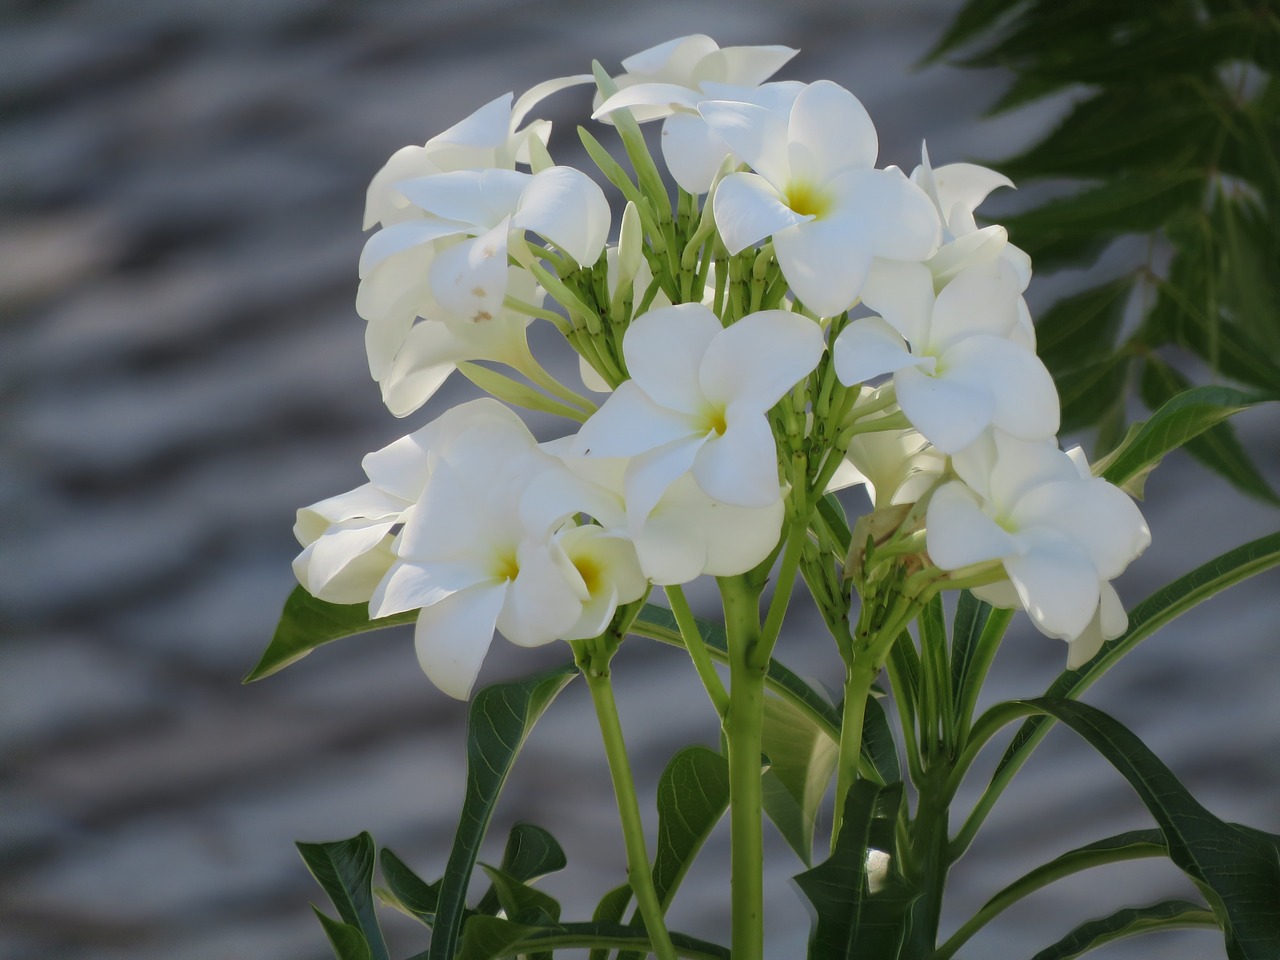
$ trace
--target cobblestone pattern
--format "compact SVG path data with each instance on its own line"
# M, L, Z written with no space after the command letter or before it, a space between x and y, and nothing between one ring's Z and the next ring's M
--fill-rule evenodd
M237 684L267 638L290 583L293 509L359 482L358 457L406 430L383 412L363 364L361 324L352 307L364 184L403 142L421 141L495 95L699 29L730 42L784 42L805 49L791 76L840 80L863 97L882 131L882 157L909 167L926 132L935 161L998 155L1035 133L1044 113L976 124L1001 77L939 69L906 73L946 21L943 2L873 2L838 12L815 0L782 11L764 3L429 2L13 0L0 15L0 390L3 394L0 530L0 954L13 960L204 960L325 957L328 951L305 903L321 898L291 847L293 839L334 839L368 828L425 872L440 870L462 787L462 711L418 675L406 636L393 632L341 644L258 686ZM1279 831L1274 576L1184 621L1098 687L1092 699L1133 725L1220 814ZM956 874L951 926L1012 875L1072 844L1145 821L1127 788L1066 735L1055 735ZM497 820L533 819L564 837L572 870L547 882L580 915L623 874L614 832L612 799L582 692L571 688L535 733ZM1178 460L1154 476L1147 507L1158 546L1121 585L1131 600L1223 549L1276 525L1276 513L1246 502L1191 464ZM705 702L674 654L634 643L619 658L620 697L646 789L672 751L691 739L715 740ZM1085 910L1106 908L1138 873L1118 871L1033 900L972 955L1023 957ZM1060 668L1062 647L1037 636L1014 636L1001 656L994 693L1034 695ZM719 836L695 870L673 922L693 932L719 935L727 920L715 878L727 855ZM785 881L800 868L771 837L770 956L803 941L808 917ZM798 612L782 655L803 672L837 682L812 618ZM560 126L552 151L571 161L582 98L566 93L547 105ZM1273 413L1241 423L1273 478L1280 474ZM563 651L519 652L500 644L485 676L524 673ZM1200 933L1161 944L1161 957L1191 957L1216 948ZM1182 889L1174 872L1145 869L1165 891ZM416 950L411 930L390 920L403 954ZM467 394L451 383L434 410ZM1150 956L1150 943L1111 956Z

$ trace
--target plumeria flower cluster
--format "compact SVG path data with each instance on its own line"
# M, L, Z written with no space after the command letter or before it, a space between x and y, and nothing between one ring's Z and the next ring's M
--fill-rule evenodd
M635 177L585 132L583 142L615 194L613 207L598 180L549 156L550 123L527 117L545 97L593 80L587 75L550 81L518 98L500 97L426 144L397 151L370 184L365 228L378 225L362 255L357 309L367 322L368 365L392 414L412 415L457 368L494 396L463 404L364 460L367 484L299 511L297 577L315 597L339 603L368 603L373 618L416 610L418 658L430 679L452 696L468 697L495 630L518 646L592 638L653 588L768 569L793 531L806 531L824 494L849 482L865 482L877 512L898 511L876 547L919 544L913 563L932 589L967 586L995 605L1024 607L1041 631L1071 642L1071 663L1080 663L1126 624L1111 581L1145 548L1150 535L1133 501L1058 448L1059 404L1053 382L1037 354L1024 296L1031 265L999 226L978 227L973 211L1006 178L971 164L878 167L878 137L856 96L833 82L770 81L796 52L780 46L722 48L706 36L675 39L626 59L618 77L596 67L594 118L618 131ZM553 377L530 352L525 329L532 321L553 325L576 353L586 387L609 394L600 406ZM576 429L542 444L500 400L569 417ZM674 207L638 124L661 120L662 163L678 187Z

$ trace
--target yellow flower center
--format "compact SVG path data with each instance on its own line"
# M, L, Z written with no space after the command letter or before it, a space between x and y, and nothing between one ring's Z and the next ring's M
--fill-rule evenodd
M784 195L784 200L792 211L803 216L811 215L819 219L831 210L833 203L832 198L814 184L802 181L794 181L789 183Z
M582 578L589 594L594 596L598 592L603 580L603 569L597 558L587 555L582 555L573 558L572 563Z
M518 576L520 569L518 561L514 550L510 550L495 558L494 575L499 578L512 581Z

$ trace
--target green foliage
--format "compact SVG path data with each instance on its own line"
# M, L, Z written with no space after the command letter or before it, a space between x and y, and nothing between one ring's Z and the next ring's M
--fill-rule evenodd
M364 944L365 956L372 960L390 960L374 910L373 896L371 891L376 849L372 836L366 831L350 839L325 843L296 843L297 848L309 870L337 908L342 924L337 924L317 912L340 960L357 956L359 952L354 946L357 936Z
M414 622L419 614L416 610L373 620L369 618L367 604L341 605L318 600L300 586L295 588L287 599L272 639L259 661L244 679L245 683L262 679L301 659L317 647L334 640L370 631Z
M895 827L902 812L904 797L902 782L880 787L862 778L854 783L846 800L840 833L830 859L794 878L815 911L815 918L807 955L810 960L857 960L868 957L887 960L897 957L904 938L907 913L918 892L910 887L900 872Z
M1098 709L1073 700L1042 698L1023 702L1027 708L1053 717L1083 737L1129 781L1162 830L1170 859L1194 881L1208 899L1226 938L1228 960L1262 960L1280 955L1280 872L1280 837L1219 820L1196 801L1174 775L1131 731Z
M763 804L765 812L806 866L811 864L814 833L819 807L834 774L838 758L838 743L832 739L804 713L785 701L767 696L764 706L763 749L770 762L763 781Z
M396 855L389 848L383 848L379 853L379 863L385 886L374 891L382 902L429 926L433 924L438 903L441 880L429 883L423 880Z
M505 875L520 883L526 883L563 869L567 863L563 850L553 836L545 830L532 824L523 822L514 824L509 834L500 868ZM499 898L496 884L482 898L475 908L477 913L495 914L499 908Z
M520 924L494 917L477 916L468 921L457 960L496 960L503 957L532 956L557 950L591 949L606 952L611 949L651 952L649 942L645 934L630 927L599 923L569 923L550 926L539 926ZM726 948L673 931L671 937L677 956L691 960L730 960L730 953Z
M1068 297L1043 314L1038 324L1041 354L1060 388L1065 433L1096 426L1100 453L1122 435L1126 400L1135 394L1153 410L1197 383L1174 372L1203 363L1209 382L1234 381L1274 398L1280 390L1280 265L1280 8L1264 0L1174 0L1168 3L1117 3L1110 0L967 0L927 60L949 57L964 66L1005 68L1013 73L1013 84L991 111L997 114L1064 91L1081 92L1055 128L1017 156L989 162L1024 185L1038 180L1071 181L1077 187L1006 220L1012 241L1026 249L1040 269L1090 267L1119 236L1144 237L1145 254L1108 271L1112 278ZM1278 500L1229 426L1221 423L1188 443L1188 451L1246 493L1274 503Z
M1218 925L1213 913L1202 906L1187 901L1167 900L1145 907L1122 909L1107 917L1091 920L1077 927L1056 943L1035 955L1031 960L1071 960L1108 943L1145 933L1174 929L1197 928L1217 929Z
M320 922L337 960L373 960L370 948L359 928L350 924L333 920L313 905L313 911Z
M564 665L520 681L486 687L475 696L469 711L467 741L467 786L459 823L440 888L430 953L431 960L452 960L464 917L466 895L472 872L494 808L515 759L533 725L553 699L576 674L573 665Z

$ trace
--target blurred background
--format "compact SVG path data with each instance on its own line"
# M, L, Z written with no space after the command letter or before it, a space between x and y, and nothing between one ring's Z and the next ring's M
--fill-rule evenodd
M15 960L217 960L244 957L308 960L330 955L307 903L324 899L293 850L293 840L334 840L367 829L429 878L441 872L462 795L464 706L437 692L418 671L409 635L390 630L326 647L279 676L242 688L290 589L295 508L361 483L359 458L472 394L460 378L405 423L388 415L368 374L354 301L365 185L393 150L433 135L499 94L620 58L671 37L704 31L723 44L782 43L802 49L782 78L836 80L862 97L881 133L881 162L912 168L927 135L934 164L1005 156L1047 129L1065 100L985 121L978 118L1008 82L999 71L912 70L955 12L945 0L767 3L472 0L468 3L312 0L9 0L0 6L0 630L0 955ZM1086 697L1136 730L1218 816L1280 832L1280 652L1274 571L1206 605L1153 638ZM945 935L1006 881L1073 845L1150 822L1125 782L1059 729L1014 784L952 880ZM576 919L625 876L613 800L585 691L570 687L536 729L494 822L493 861L512 820L527 819L553 830L567 850L570 869L544 882ZM1129 603L1228 548L1276 528L1280 517L1178 453L1152 476L1144 506L1155 544L1117 585ZM681 745L717 739L710 707L679 652L632 640L614 673L647 810L660 768ZM1106 869L1027 900L973 942L968 956L1024 958L1136 888L1143 904L1189 890L1174 868L1148 863ZM1020 616L1000 655L988 698L1039 694L1063 666L1065 647L1038 635ZM803 867L770 832L769 955L797 956L809 919L788 879ZM674 927L713 937L728 927L719 880L727 844L718 833L671 914ZM798 603L778 654L791 667L835 689L841 675L814 616ZM1112 948L1100 958L1220 956L1220 935L1192 931ZM588 93L576 89L549 99L538 112L558 124L550 149L560 162L581 162L573 127L588 115ZM1242 415L1240 433L1273 484L1280 479L1275 409ZM529 652L496 641L484 678L519 675L567 654L562 647ZM387 919L398 956L422 950L413 928ZM1060 277L1031 285L1033 310L1072 283Z

